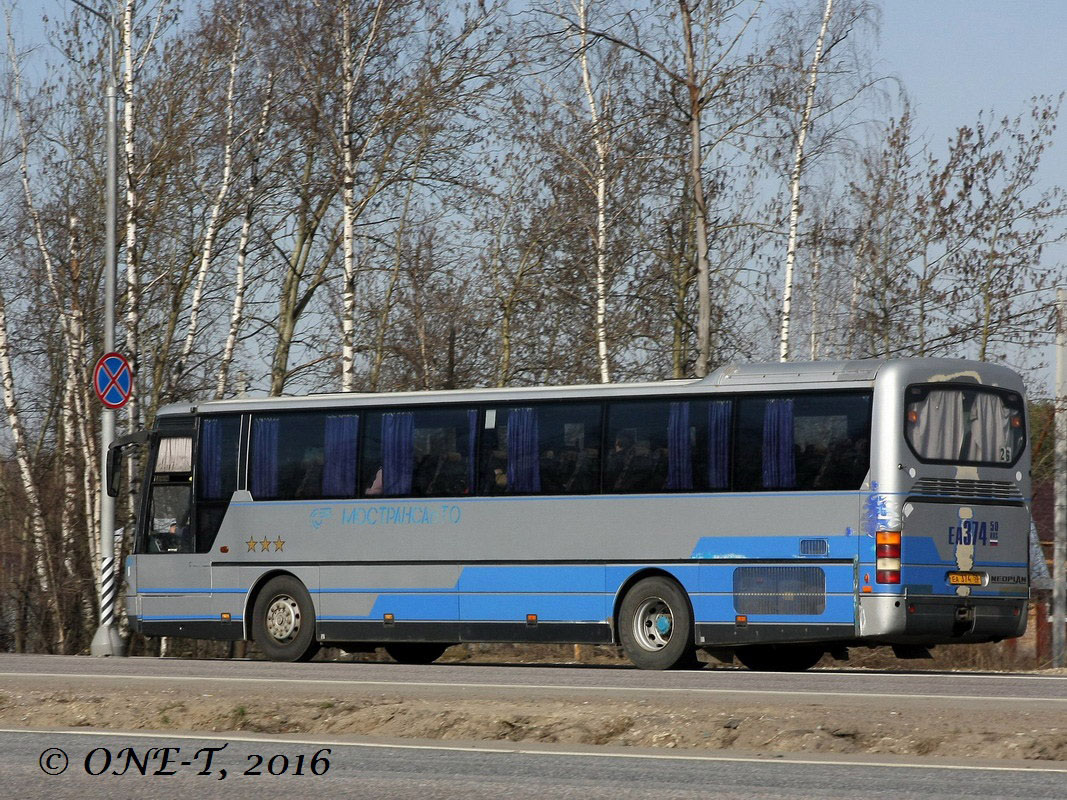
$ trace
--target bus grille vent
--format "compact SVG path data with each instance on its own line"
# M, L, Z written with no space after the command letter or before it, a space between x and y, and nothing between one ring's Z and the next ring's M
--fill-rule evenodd
M1008 481L990 481L951 479L923 478L916 482L912 490L916 494L926 496L945 496L969 498L984 498L1021 500L1022 496L1016 484Z
M828 554L828 542L824 539L800 539L800 555L807 556L822 556Z
M821 567L737 567L733 575L734 605L737 613L746 615L785 614L818 615L824 612L826 603L825 572Z

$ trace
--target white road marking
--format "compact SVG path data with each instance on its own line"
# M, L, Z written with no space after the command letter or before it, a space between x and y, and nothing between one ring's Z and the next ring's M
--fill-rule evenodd
M113 675L69 673L0 673L0 677L37 678L94 679L157 681L173 682L190 680L201 681L207 684L236 683L294 684L302 686L372 687L377 688L390 687L400 689L420 688L453 689L541 690L573 692L592 691L596 692L727 695L753 695L812 698L812 691L711 688L641 687L523 684L501 683L460 683L401 681L302 679L280 678L179 676L173 675L159 676ZM889 699L948 700L971 701L979 699L985 702L1022 702L1067 704L1067 697L1037 697L857 692L834 692L832 696L862 699Z
M274 736L266 737L205 735L86 730L0 729L0 733L65 735L98 737L233 742L283 744L322 747L353 747L373 749L390 749L556 757L576 757L734 763L771 763L797 765L901 768L932 770L957 770L995 772L1027 772L1067 774L1067 767L1017 766L1000 766L968 764L931 764L927 763L800 759L785 754L767 757L720 756L688 754L600 752L585 750L551 750L473 745L444 745L371 742L357 742L322 739L302 739Z

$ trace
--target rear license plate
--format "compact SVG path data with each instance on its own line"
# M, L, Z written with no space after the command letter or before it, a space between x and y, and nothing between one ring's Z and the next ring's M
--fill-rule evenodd
M948 572L948 583L952 585L958 585L979 586L983 585L984 573L972 572Z

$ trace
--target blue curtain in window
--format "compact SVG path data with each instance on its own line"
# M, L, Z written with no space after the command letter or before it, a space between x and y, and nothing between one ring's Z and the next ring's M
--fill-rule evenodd
M672 402L669 407L668 430L668 470L666 488L670 490L689 490L693 489L692 472L692 450L691 446L688 402Z
M532 408L520 408L509 411L507 426L508 450L507 476L509 490L513 492L528 493L541 491L539 459L539 437L537 411Z
M475 410L468 410L467 414L468 418L468 445L466 457L467 459L467 484L466 493L472 493L475 485L475 453L477 429L478 412Z
M265 499L276 497L278 493L278 444L279 418L264 417L255 419L253 424L252 445L251 492L254 498Z
M199 459L201 495L203 499L222 499L222 425L219 419L203 418L201 425L201 433Z
M383 494L393 496L411 494L414 459L414 412L385 413L382 418L382 450Z
M763 437L763 488L793 488L796 484L796 477L794 447L794 405L792 399L772 399L767 401L765 407Z
M729 488L729 462L732 413L732 401L710 401L708 412L708 489L720 490Z
M357 441L358 425L358 417L354 415L328 415L325 420L324 441L324 457L322 479L322 494L327 497L354 497L356 492Z

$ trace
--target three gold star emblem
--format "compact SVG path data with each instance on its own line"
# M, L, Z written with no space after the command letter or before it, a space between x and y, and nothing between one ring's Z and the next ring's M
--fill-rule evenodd
M255 552L258 545L261 552L269 552L272 546L275 552L279 552L284 550L285 541L279 536L273 541L265 537L261 540L257 540L251 536L246 542L248 552Z

